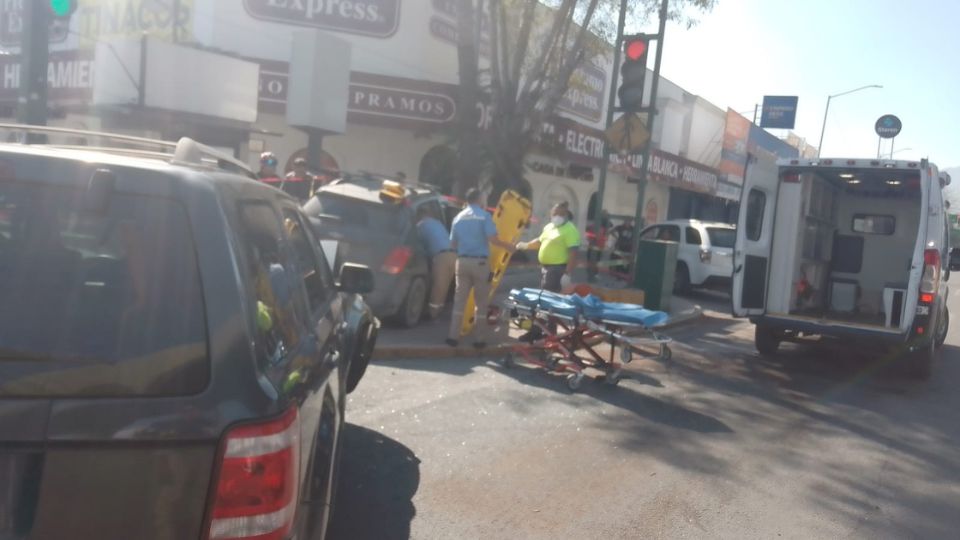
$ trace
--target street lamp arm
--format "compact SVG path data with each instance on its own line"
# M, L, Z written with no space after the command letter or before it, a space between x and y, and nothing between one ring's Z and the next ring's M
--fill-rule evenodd
M828 96L828 99L830 99L842 96L870 88L876 88L881 89L884 87L881 85L867 85L855 89L836 94Z
M883 88L882 85L873 84L871 85L867 85L833 95L828 95L821 132L820 139L817 149L817 157L819 158L822 150L825 131L830 104L831 100L834 98L871 88Z

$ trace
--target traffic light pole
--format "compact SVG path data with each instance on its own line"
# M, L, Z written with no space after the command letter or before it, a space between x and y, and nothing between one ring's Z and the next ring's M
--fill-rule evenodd
M650 98L647 123L651 132L653 129L655 116L657 111L657 98L666 22L668 14L668 0L662 0L659 15L660 19L657 37L657 47ZM639 250L640 234L642 224L646 184L648 179L652 142L652 137L642 152L642 160L638 179L637 200L635 214L632 252L635 257ZM633 271L635 277L638 265L634 264Z
M21 37L21 58L18 103L18 121L25 124L38 125L46 125L48 114L48 96L49 26L47 7L43 1L24 1L23 6L23 27ZM27 142L32 142L29 133Z
M613 67L607 104L607 113L605 123L606 129L612 124L614 112L614 105L617 94L618 71L620 64L627 0L621 0L617 31L617 36L614 49ZM602 153L603 159L599 173L596 201L591 208L595 231L599 231L600 224L609 163L610 144L604 136Z

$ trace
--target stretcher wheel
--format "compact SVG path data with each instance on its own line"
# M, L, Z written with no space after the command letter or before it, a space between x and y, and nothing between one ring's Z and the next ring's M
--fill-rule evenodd
M661 345L660 355L659 356L659 360L666 362L671 360L672 356L672 352L669 346L665 345Z
M559 360L556 355L548 351L542 351L539 355L539 360L543 365L547 369L552 371L556 369L559 364Z
M577 391L581 386L584 375L581 373L575 373L577 374L572 374L567 377L567 382L568 388L572 391Z
M618 385L622 377L622 372L619 368L605 375L604 381L607 385L614 386Z
M632 361L633 357L633 352L631 348L627 346L622 346L620 350L620 359L623 364L628 364Z
M511 368L515 366L515 360L512 354L507 354L500 359L500 364L505 368Z

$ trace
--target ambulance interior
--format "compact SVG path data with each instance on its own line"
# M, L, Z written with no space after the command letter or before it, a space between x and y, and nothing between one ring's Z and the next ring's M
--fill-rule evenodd
M898 331L907 324L905 311L913 261L916 255L920 228L922 192L919 171L889 170L801 169L793 172L786 171L781 178L772 256L769 311L807 319L838 321Z

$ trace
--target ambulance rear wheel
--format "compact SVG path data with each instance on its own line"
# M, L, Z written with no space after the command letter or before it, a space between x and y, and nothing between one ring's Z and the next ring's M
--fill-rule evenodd
M780 340L774 331L761 325L755 325L755 346L760 355L766 357L775 356L780 346Z

